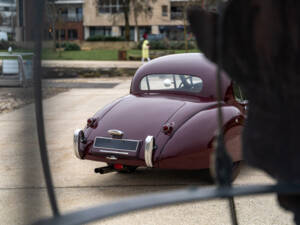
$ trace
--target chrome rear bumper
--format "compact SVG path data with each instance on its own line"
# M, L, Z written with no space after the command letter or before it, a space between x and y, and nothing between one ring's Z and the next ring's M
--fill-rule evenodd
M73 142L73 148L75 155L78 159L83 159L80 156L79 152L80 140L80 133L83 132L81 129L77 129L74 131Z
M147 167L153 167L152 157L155 144L154 143L154 137L152 136L147 136L145 140L145 147L144 154L145 162Z

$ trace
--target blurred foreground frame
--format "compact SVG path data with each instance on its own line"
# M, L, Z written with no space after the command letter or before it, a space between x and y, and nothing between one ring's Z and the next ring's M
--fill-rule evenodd
M222 58L225 70L244 90L250 102L248 118L243 138L244 150L244 158L251 164L266 171L278 180L279 185L236 187L193 188L156 194L146 195L125 199L119 202L99 206L62 215L58 211L48 163L44 138L42 117L38 122L40 145L46 180L54 217L37 222L36 224L82 224L133 211L179 203L230 197L278 192L281 204L295 213L295 221L300 224L297 196L291 194L299 193L300 188L299 183L300 175L298 145L298 132L300 120L297 116L300 109L297 103L299 93L298 88L300 67L297 63L299 56L299 40L300 34L299 29L300 15L298 14L300 3L295 0L285 0L277 1L267 0L263 1L255 0L232 0L228 6L222 21L223 33ZM199 8L190 9L189 17L192 29L196 35L199 47L211 61L216 61L216 39L217 35L216 26L218 19L216 14L206 12ZM36 76L35 84L37 88L35 92L36 96L37 113L44 114L41 110L40 85L40 77ZM40 59L41 47L41 29L38 29L35 55ZM35 65L35 74L40 74L40 60ZM37 3L36 11L42 12L43 4ZM37 12L36 20L43 17Z
M221 59L225 71L244 91L249 101L249 107L248 116L243 134L243 157L250 165L262 169L275 178L279 182L295 182L299 183L300 177L300 153L299 149L300 107L299 102L300 66L299 62L300 54L300 2L293 0L280 0L276 1L270 0L233 0L228 2L221 21L218 14L206 11L198 7L189 8L188 17L192 30L196 37L199 49L212 61L217 62L218 51L217 47L218 35L221 35ZM283 195L279 194L278 198L281 206L294 212L296 224L300 224L300 200L299 195ZM218 21L222 22L221 32L217 28Z

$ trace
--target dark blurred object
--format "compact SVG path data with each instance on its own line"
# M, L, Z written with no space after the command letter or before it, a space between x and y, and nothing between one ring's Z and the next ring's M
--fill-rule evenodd
M118 60L127 60L127 51L125 50L119 50L118 53Z
M0 50L6 50L10 47L12 47L12 49L16 49L17 48L15 44L14 43L3 40L1 40L0 43Z
M148 38L148 34L146 32L145 34L144 32L143 37L144 40Z
M300 168L299 164L300 156L298 145L300 122L300 106L298 102L300 95L299 87L300 81L300 66L299 62L300 54L300 16L299 12L300 2L292 0L267 1L249 0L235 0L230 2L225 12L222 29L222 53L221 57L224 69L237 83L242 89L249 101L248 119L243 136L244 159L251 165L262 169L281 182L300 182ZM216 62L217 58L217 50L216 43L218 14L192 7L189 11L189 20L193 31L197 39L198 46L209 59ZM293 200L293 196L279 196L279 201L284 208L294 211L296 224L300 224L299 214L300 208L300 202Z

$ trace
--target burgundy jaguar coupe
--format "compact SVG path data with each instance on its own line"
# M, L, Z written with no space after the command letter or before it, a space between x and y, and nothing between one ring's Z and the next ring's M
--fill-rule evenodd
M216 135L217 127L216 75L216 66L199 53L191 53L187 54L178 54L161 57L153 60L141 66L133 77L130 90L130 94L115 101L99 111L91 118L87 119L87 125L83 130L77 129L74 134L74 145L75 155L80 159L94 160L108 163L106 167L96 168L94 172L105 173L113 171L132 172L138 167L148 167L174 169L184 169L191 170L209 168L210 164L210 157L213 150L213 142ZM242 160L241 151L241 134L244 118L244 105L239 103L234 97L232 83L226 75L222 73L222 109L224 120L223 127L227 149L236 165Z

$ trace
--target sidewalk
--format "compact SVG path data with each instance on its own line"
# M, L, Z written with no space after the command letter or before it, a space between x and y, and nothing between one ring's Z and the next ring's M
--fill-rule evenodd
M42 65L43 67L54 68L85 68L98 69L107 68L105 69L114 68L121 68L136 69L143 64L139 61L99 61L79 60L44 60L42 61Z

